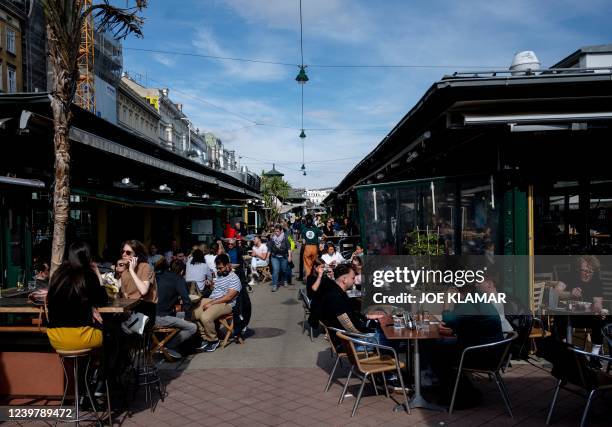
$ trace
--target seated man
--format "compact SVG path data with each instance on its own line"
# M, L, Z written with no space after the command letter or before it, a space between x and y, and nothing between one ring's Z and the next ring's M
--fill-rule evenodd
M334 272L335 281L326 289L320 300L320 307L319 311L320 319L327 326L358 333L374 333L376 324L373 319L377 319L381 315L373 314L368 314L365 318L359 313L354 310L353 305L346 291L353 287L355 278L355 273L351 265L344 264L337 266Z
M430 351L430 359L432 367L440 383L440 396L443 401L450 401L456 373L455 367L459 365L462 351L467 347L499 341L503 339L500 316L493 304L485 303L475 303L466 302L455 305L453 311L443 310L443 322L439 329L440 334L450 336L455 335L454 339L447 338L438 340L435 344L435 348ZM467 377L463 377L460 383L460 389L457 395L457 408L473 406L479 402L481 394L472 384ZM467 285L456 289L461 293L473 293L474 289ZM479 362L470 357L469 363Z
M257 235L254 239L254 245L252 249L251 268L251 280L248 285L253 285L255 280L260 275L256 272L258 267L264 267L268 265L268 250L267 245L262 244L261 238Z
M214 288L209 298L202 299L200 305L194 312L194 316L200 325L200 329L203 339L208 342L202 349L208 352L213 352L219 347L219 341L215 325L215 321L220 317L231 313L236 303L236 299L242 288L240 278L233 272L229 258L227 254L219 254L215 260L217 271L217 276L214 284Z
M166 345L166 349L169 355L177 360L183 357L176 349L180 344L188 339L196 333L198 327L191 321L191 301L187 291L187 286L185 281L182 276L185 266L180 260L174 260L171 265L170 269L168 272L166 259L161 256L156 265L156 276L158 299L155 325L161 327L170 327L179 329L179 331ZM180 297L185 315L185 319L176 317L175 305L178 303Z

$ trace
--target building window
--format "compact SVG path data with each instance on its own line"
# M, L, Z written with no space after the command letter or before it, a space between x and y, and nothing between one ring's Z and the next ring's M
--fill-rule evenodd
M12 29L7 27L6 32L6 50L11 53L16 54L16 32Z
M7 81L8 82L7 87L7 92L9 93L13 93L17 92L17 76L16 69L12 67L9 66L7 76L8 76Z

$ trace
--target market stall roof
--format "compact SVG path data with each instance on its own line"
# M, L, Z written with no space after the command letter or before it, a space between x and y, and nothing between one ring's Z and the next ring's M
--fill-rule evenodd
M157 169L162 174L168 173L180 179L187 179L215 186L230 192L231 197L238 195L243 199L260 198L259 190L234 177L195 162L160 145L155 144L127 130L113 124L73 105L74 120L69 137L75 142L112 155L120 156L136 163ZM11 130L19 134L38 134L48 135L52 126L49 95L45 93L21 93L19 94L0 94L0 131Z
M454 74L435 82L415 105L365 158L360 161L342 180L324 201L325 205L351 191L355 186L384 181L383 169L408 164L417 157L416 148L427 144L429 140L437 137L443 139L447 132L455 130L464 131L475 126L505 126L512 132L563 129L576 130L586 122L595 121L599 123L612 121L612 67L595 69L551 69L528 75L514 75L508 70L485 72L480 71Z

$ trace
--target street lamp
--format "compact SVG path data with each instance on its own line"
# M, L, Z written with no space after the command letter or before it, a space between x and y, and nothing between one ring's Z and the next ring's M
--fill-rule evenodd
M188 130L188 153L191 149L191 143L190 139L191 129L191 124L188 118L184 117L179 118L187 122Z

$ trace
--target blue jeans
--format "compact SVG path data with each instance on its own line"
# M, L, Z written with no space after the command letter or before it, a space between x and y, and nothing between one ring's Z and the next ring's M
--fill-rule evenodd
M279 282L279 276L281 272L287 277L287 283L290 284L291 282L291 275L287 274L289 269L288 265L288 261L286 257L281 257L273 256L271 257L272 273L272 287L277 287Z

